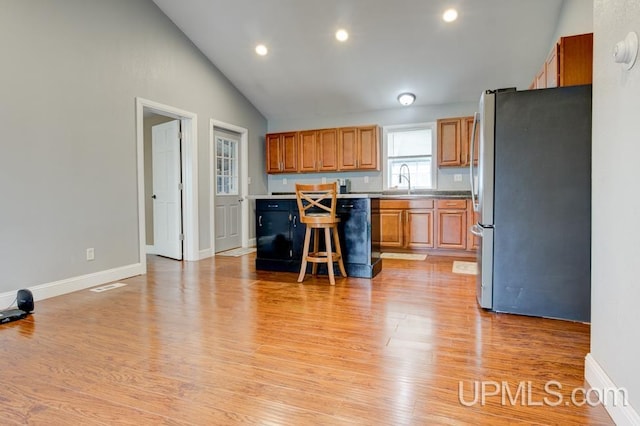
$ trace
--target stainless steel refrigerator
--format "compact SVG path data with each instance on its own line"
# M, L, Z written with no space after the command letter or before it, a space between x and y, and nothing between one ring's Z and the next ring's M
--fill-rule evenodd
M472 145L471 150L480 149L477 170L472 163L470 170L474 207L480 218L471 231L482 238L478 255L477 298L480 306L493 311L588 322L590 318L591 195L591 85L526 91L505 90L487 91L482 94L474 128L479 133L479 147Z

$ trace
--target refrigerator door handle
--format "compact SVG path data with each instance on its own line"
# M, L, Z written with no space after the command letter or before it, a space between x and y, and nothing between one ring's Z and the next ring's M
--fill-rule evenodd
M473 235L481 237L483 236L482 227L481 227L477 224L475 224L471 226L470 231Z
M476 191L474 183L474 170L473 163L475 147L475 140L477 124L479 119L479 113L475 111L474 116L474 120L472 130L472 134L470 144L470 150L469 173L470 183L471 187L472 205L474 211L478 211L479 206L477 202Z

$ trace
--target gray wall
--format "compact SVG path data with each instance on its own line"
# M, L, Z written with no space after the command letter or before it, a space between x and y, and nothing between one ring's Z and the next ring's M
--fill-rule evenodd
M612 54L615 44L626 36L629 31L640 33L640 3L636 0L595 0L594 7L593 153L592 242L592 298L591 355L595 363L615 386L627 388L630 403L635 410L635 417L613 417L620 424L640 424L640 338L640 289L637 266L639 250L640 229L637 225L640 214L640 198L638 193L640 146L638 139L640 132L640 62L628 71L620 64L614 63ZM587 372L595 366L587 363Z
M467 103L447 104L443 105L399 107L394 109L374 111L366 113L336 116L317 116L309 118L286 120L269 120L269 132L274 132L347 126L376 124L383 126L430 122L434 122L439 118L473 115L477 108L477 102ZM352 191L364 192L369 191L381 191L383 187L383 181L382 172L366 172L268 175L268 191L273 192L290 192L294 190L295 182L308 183L319 183L324 176L329 181L342 177L351 179ZM468 168L443 168L438 171L437 181L438 189L446 190L451 189L458 189L469 190L468 177ZM453 174L463 174L463 182L454 182ZM365 184L365 177L369 182ZM285 185L284 179L288 180Z
M584 0L564 0L558 22L556 31L554 35L550 49L560 37L588 33L593 32L593 5L592 1Z
M135 98L140 97L198 114L199 237L201 250L210 248L209 209L209 119L213 118L249 129L249 164L252 180L249 193L265 193L267 176L260 172L264 166L264 137L267 121L193 45L150 0L3 0L0 16L0 50L3 54L0 70L0 122L3 150L0 160L2 191L0 254L0 296L15 295L15 290L119 268L139 262L137 192ZM85 261L85 249L95 247L96 260Z

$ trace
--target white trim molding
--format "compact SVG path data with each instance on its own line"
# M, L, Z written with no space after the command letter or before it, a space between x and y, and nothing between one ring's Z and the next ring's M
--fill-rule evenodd
M198 201L198 170L197 135L197 114L141 98L136 96L136 124L138 187L138 205L140 262L146 271L146 246L144 186L144 114L145 108L154 113L181 120L182 142L182 179L184 188L182 193L183 211L183 232L184 236L183 259L189 261L196 261L200 259L199 246Z
M33 294L34 300L36 301L58 296L123 279L147 273L142 263L138 263L112 269L52 282L29 287L29 289ZM16 292L0 294L0 306L8 306L16 299Z
M214 214L215 210L214 206L215 202L215 185L214 130L215 127L232 131L240 134L241 186L240 190L241 205L241 215L242 247L249 247L249 240L248 236L249 232L249 206L246 198L248 194L248 130L249 129L210 118L209 133L209 158L210 170L209 187L210 221L210 248L211 256L215 255L215 219Z
M214 255L213 250L209 248L207 249L200 250L199 255L200 260L215 256Z
M585 378L592 389L609 390L619 389L617 385L613 382L593 356L590 353L585 356ZM640 416L636 410L629 404L625 405L618 401L609 401L605 400L603 405L615 423L620 426L633 425L640 425ZM605 392L605 399L613 395L609 392Z

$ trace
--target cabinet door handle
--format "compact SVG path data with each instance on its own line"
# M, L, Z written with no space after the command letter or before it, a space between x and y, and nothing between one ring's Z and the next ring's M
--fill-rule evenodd
M339 207L344 208L352 208L355 206L352 204L343 204Z
M259 227L262 227L262 216L261 214L258 218Z
M297 227L297 215L294 215L293 218L293 227Z
M267 207L270 208L278 208L278 204L268 204Z

